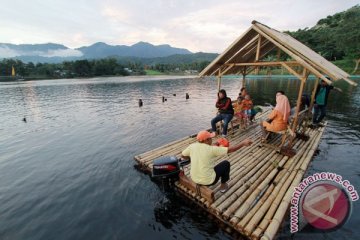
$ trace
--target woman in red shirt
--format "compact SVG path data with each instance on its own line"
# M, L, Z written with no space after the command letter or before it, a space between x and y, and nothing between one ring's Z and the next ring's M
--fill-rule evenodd
M221 90L220 90L218 94L218 98L216 104L217 109L218 107L218 115L214 118L211 121L212 131L216 133L216 123L220 121L224 121L223 131L222 133L223 137L226 137L227 133L228 124L231 120L233 118L234 112L234 111L231 100L227 95L225 90L223 89Z

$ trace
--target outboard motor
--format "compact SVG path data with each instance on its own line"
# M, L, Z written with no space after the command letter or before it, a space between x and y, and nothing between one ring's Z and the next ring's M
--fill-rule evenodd
M179 174L181 174L183 170L183 166L190 164L190 160L182 160L178 158L175 156L164 156L159 158L158 158L153 161L152 176L153 179L160 179L164 180L168 180L170 182L176 181L179 177Z

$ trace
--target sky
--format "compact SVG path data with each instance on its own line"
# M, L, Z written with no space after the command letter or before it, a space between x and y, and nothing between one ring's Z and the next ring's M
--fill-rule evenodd
M299 0L295 1L277 0L149 0L26 0L0 0L0 43L24 44L45 43L51 42L62 44L70 48L76 48L90 45L97 42L103 42L113 45L132 45L140 41L148 42L155 45L166 44L176 47L188 49L193 52L213 52L220 53L249 27L253 19L281 31L290 30L314 26L319 19L347 9L359 3L359 0Z

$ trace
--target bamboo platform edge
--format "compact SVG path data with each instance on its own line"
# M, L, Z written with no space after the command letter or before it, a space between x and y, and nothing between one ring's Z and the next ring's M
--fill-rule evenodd
M240 228L237 225L238 221L232 223L230 220L233 215L229 216L231 218L224 218L223 212L217 212L217 208L213 206L205 199L183 186L179 182L175 182L175 190L188 199L210 214L227 227L247 238L252 239L274 239L282 224L285 218L282 216L279 223L275 225L269 235L267 231L274 223L271 222L256 238L253 234L258 230L258 225L253 227L254 231L250 232L244 231L244 227ZM284 200L288 194L287 193L294 184L295 180L300 177L303 178L314 156L315 152L319 145L327 124L322 127L314 130L310 130L312 139L308 143L297 146L298 150L302 150L301 156L298 156L300 165L293 169L297 177L290 182L290 186L286 189L286 193L277 206L273 217L280 214L278 212L280 206L285 207L287 212L290 205L288 202L286 207L284 201ZM181 147L185 145L181 143L192 138L194 141L196 135L191 135L164 145L139 155L133 156L138 165L140 170L146 173L151 173L151 164L152 160L159 156L163 156L161 151L162 147L168 148L166 152L174 152L176 150L176 146ZM233 162L235 171L240 172L246 169L246 166L251 166L251 156L253 158L260 157L266 159L267 154L263 147L255 148L251 151L225 156L229 159L241 159L248 157L249 159L243 161L237 160ZM256 128L252 128L247 132L241 132L232 136L236 141L240 141L244 135L251 134L252 130L256 132ZM253 216L247 216L248 212L253 208L249 206L239 220L242 220L245 216L249 220ZM146 156L150 151L154 155L149 156L145 163L141 161L143 160L140 156ZM278 163L279 160L275 160L277 155L272 156L266 161L273 161L273 164ZM243 203L249 197L245 197L243 201L235 210L238 210L244 207ZM278 177L279 171L274 173L274 177ZM243 177L237 177L238 181L242 181ZM283 160L283 166L287 161L288 159ZM225 202L230 196L231 198L232 193L224 200ZM154 154L154 150L158 150L158 154ZM267 183L260 181L261 184L266 185ZM216 187L211 189L215 192ZM246 186L243 190L248 191ZM254 163L256 166L261 163ZM219 198L222 195L216 194ZM263 188L265 193L267 188ZM185 172L188 176L189 171ZM253 214L257 212L254 209ZM300 142L304 140L296 140ZM246 156L250 153L250 157ZM278 219L274 219L275 221L279 221ZM254 193L253 190L249 193ZM303 152L305 148L307 151ZM228 209L225 207L224 211ZM227 232L229 230L223 229ZM218 199L216 196L215 201ZM265 172L260 174L266 174ZM238 188L234 190L236 192ZM191 141L188 142L190 145ZM241 165L245 163L246 165ZM254 194L252 196L254 199Z

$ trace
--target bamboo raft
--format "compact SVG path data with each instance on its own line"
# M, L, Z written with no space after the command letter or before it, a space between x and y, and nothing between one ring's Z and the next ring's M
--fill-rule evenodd
M218 158L217 162L227 159L231 165L229 185L229 190L223 194L219 190L220 183L210 187L214 197L213 201L209 201L198 192L190 189L179 181L175 183L176 189L197 204L228 226L250 239L258 239L267 240L274 239L284 219L290 203L294 187L300 183L317 148L325 128L307 129L306 134L310 137L308 141L297 139L293 142L296 155L291 158L280 154L274 149L261 145L261 130L258 123L244 130L236 129L230 129L228 139L233 146L247 138L252 138L253 144L249 147L243 148L224 157ZM180 156L181 152L190 144L196 142L196 134L170 143L134 157L141 169L147 172L151 171L153 159L167 155L175 155ZM257 121L267 115L271 110L267 109L256 117ZM272 138L271 143L276 144L280 143L281 137ZM184 170L186 176L190 178L190 166Z

